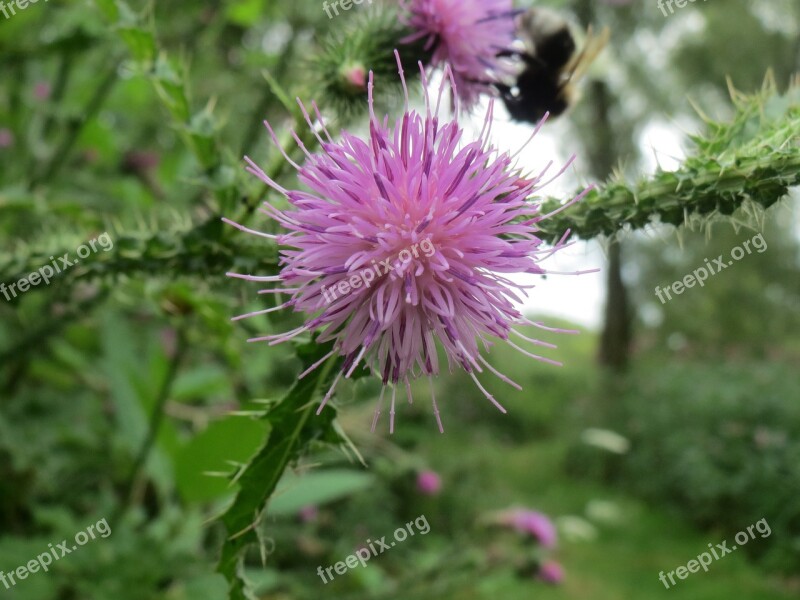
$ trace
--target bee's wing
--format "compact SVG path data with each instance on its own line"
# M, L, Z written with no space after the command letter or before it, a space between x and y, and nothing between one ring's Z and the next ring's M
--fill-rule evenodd
M608 43L610 36L610 29L604 26L599 35L595 36L592 27L589 26L586 39L581 52L575 55L565 67L564 72L567 76L567 82L575 82L581 79L586 73L591 65Z
M535 9L529 9L517 18L517 36L529 55L534 55L537 43L536 26L536 22L537 14Z

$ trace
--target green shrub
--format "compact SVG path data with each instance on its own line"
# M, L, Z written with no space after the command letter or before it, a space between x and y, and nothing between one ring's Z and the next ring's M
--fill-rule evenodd
M719 366L663 363L661 367L635 379L621 399L622 418L616 428L632 441L632 448L623 462L622 478L636 493L670 508L687 520L732 539L733 535L764 517L774 532L769 538L747 546L747 550L771 568L795 573L800 565L800 468L800 383L796 369L776 364L731 364Z

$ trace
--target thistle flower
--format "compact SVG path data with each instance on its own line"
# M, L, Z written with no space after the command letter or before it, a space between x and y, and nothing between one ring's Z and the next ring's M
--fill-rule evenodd
M319 515L319 510L317 506L313 505L309 505L302 508L298 511L298 516L302 522L307 523L311 522L316 521Z
M560 584L564 578L564 569L560 564L554 561L547 561L540 566L538 574L538 577L545 582L555 585Z
M416 484L418 492L424 495L431 496L438 495L442 485L441 478L436 472L429 470L418 472Z
M333 341L333 350L299 376L303 377L335 355L344 357L343 364L317 410L318 415L330 399L341 377L349 378L360 365L380 377L383 385L372 427L377 423L387 388L391 393L390 432L394 430L397 385L404 385L409 403L412 399L410 381L424 374L431 383L431 399L439 430L443 430L431 379L439 373L438 343L445 351L449 367L460 365L483 393L501 412L507 412L476 378L486 369L517 389L522 388L495 369L480 352L493 346L492 337L500 339L529 357L556 365L561 364L529 352L509 339L512 334L529 343L549 347L555 346L524 336L514 326L533 326L554 331L524 318L513 303L525 289L503 275L515 273L545 274L539 262L563 245L563 240L548 250L535 235L537 222L547 217L528 198L543 185L542 175L529 177L513 166L514 157L498 153L488 142L493 109L491 103L480 139L462 144L463 131L457 119L441 119L438 109L446 84L457 89L448 65L435 107L426 91L424 115L408 108L408 93L399 54L395 53L406 102L404 113L390 126L388 116L379 121L374 112L372 71L368 79L369 133L366 141L345 131L338 142L331 139L315 102L316 127L301 101L297 101L323 151L311 155L295 132L292 136L306 154L304 165L294 163L280 145L270 123L264 122L273 141L298 172L299 181L311 191L287 190L272 179L254 162L246 157L251 172L287 199L291 207L284 211L265 201L262 211L290 231L276 236L250 229L227 219L222 220L246 232L274 240L282 246L279 275L262 276L228 273L230 277L281 285L261 292L287 294L291 298L278 306L235 317L240 319L290 308L307 316L305 323L293 331L250 339L278 344L306 333L318 332L318 343ZM427 84L421 63L423 86Z
M0 128L0 149L10 147L14 145L15 138L13 133L10 129L6 128Z
M542 547L549 548L555 546L557 539L557 534L556 529L552 521L545 514L532 510L516 510L512 515L510 524L517 530L530 535L536 539Z
M40 101L44 101L49 99L51 94L51 87L48 81L41 81L36 83L33 94L36 99Z
M426 51L432 52L431 62L434 67L443 64L450 65L460 97L466 109L474 106L480 94L488 92L488 84L513 74L512 66L497 57L498 52L509 49L515 38L515 16L520 12L512 10L512 0L404 0L403 6L407 14L406 21L414 32L402 40L407 43L424 40Z
M316 85L317 100L323 102L329 116L335 116L341 124L364 114L367 108L367 78L369 69L383 82L383 77L391 78L398 85L380 86L384 97L397 97L400 83L395 78L395 58L385 50L395 46L409 33L409 28L400 20L398 13L401 8L393 3L382 3L379 9L377 4L360 12L333 28L326 37L321 40L321 51L311 59L310 65ZM423 51L422 42L407 45L403 56L406 68L415 67L418 60L428 61L431 53Z

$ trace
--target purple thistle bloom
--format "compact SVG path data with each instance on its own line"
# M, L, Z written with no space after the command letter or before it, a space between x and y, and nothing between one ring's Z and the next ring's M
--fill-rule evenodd
M311 522L316 520L319 514L318 506L310 505L304 507L299 510L298 515L301 521L305 523Z
M564 569L560 564L554 561L549 561L542 564L538 573L538 577L547 583L555 585L560 584L564 578Z
M551 519L544 514L533 510L525 509L511 509L500 514L497 522L508 527L512 527L518 531L533 536L544 548L550 548L556 545L557 539L557 531Z
M436 472L429 470L418 472L417 479L417 489L421 494L429 496L436 496L440 492L442 485L441 478Z
M551 520L544 514L533 511L521 511L517 516L514 524L518 530L525 532L536 538L541 545L546 548L552 547L556 544L557 538L557 534L556 529Z
M51 92L51 87L48 81L39 81L34 87L34 96L37 100L44 101L49 99Z
M275 236L250 229L226 219L222 220L246 232L275 240L282 246L280 275L262 277L232 273L228 275L250 281L279 283L282 287L261 292L288 294L292 298L279 306L242 315L233 320L290 308L309 317L303 326L289 332L250 339L279 344L307 332L319 332L318 342L334 341L333 350L299 376L303 377L334 355L344 356L343 366L318 408L318 415L330 399L341 376L348 378L360 364L382 379L383 386L372 427L376 426L387 387L391 390L390 433L394 430L395 401L398 384L405 388L408 401L412 402L410 381L424 374L430 380L432 405L439 429L443 431L431 379L440 372L437 343L444 349L449 367L461 365L485 396L502 412L507 412L483 387L476 377L486 369L517 389L521 388L490 365L480 352L494 345L490 338L499 338L527 356L557 365L561 364L531 353L509 340L511 334L538 346L555 347L523 335L512 327L526 324L554 331L524 318L513 303L525 289L503 276L515 273L544 274L539 262L564 245L562 240L553 248L544 248L535 224L547 217L528 198L543 185L542 176L526 177L513 164L514 157L498 153L488 142L493 106L489 108L480 140L464 143L458 119L441 119L426 91L425 115L409 109L404 74L399 66L407 107L393 127L375 117L373 101L373 73L368 74L369 134L365 141L345 131L336 143L330 136L315 103L311 103L320 125L319 134L302 102L300 106L323 151L311 155L295 133L294 137L307 156L303 166L295 164L281 148L269 123L264 122L275 144L298 171L299 180L311 191L285 190L247 157L248 170L288 199L291 209L280 210L266 201L262 210L290 232ZM454 87L449 67L445 67L445 78L439 90L440 101L447 81ZM425 86L424 67L419 64Z
M13 132L7 128L0 128L0 148L7 148L13 146L15 140Z
M519 12L512 9L512 0L403 0L407 23L415 32L402 41L406 43L425 39L425 49L433 52L432 65L450 64L458 92L466 108L474 106L480 94L488 92L487 84L514 74L512 66L497 57L498 52L508 49L515 39L515 17Z

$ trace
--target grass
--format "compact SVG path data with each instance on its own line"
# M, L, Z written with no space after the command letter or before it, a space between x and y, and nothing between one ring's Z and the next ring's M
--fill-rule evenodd
M508 600L536 598L546 599L616 600L669 598L673 600L720 600L734 597L740 600L780 600L792 597L779 581L771 579L746 561L743 554L734 552L711 564L707 573L700 571L666 590L658 578L660 572L674 570L707 549L709 543L722 542L721 537L695 531L659 509L599 484L570 479L562 470L567 444L549 437L523 445L510 446L483 438L476 440L467 432L450 431L447 436L432 436L424 444L424 454L440 458L437 466L445 473L463 470L464 453L453 452L453 447L480 447L479 468L486 471L471 478L451 480L449 494L474 503L473 485L481 487L480 503L490 508L523 505L541 510L553 516L577 515L595 524L597 537L590 541L562 541L555 556L567 571L563 585L555 587L522 580L507 570L458 588L449 595L436 597L457 600L479 600L501 598ZM609 503L618 509L619 518L616 523L599 523L586 517L587 506L598 499ZM424 592L414 598L428 598ZM750 543L769 543L758 539Z

